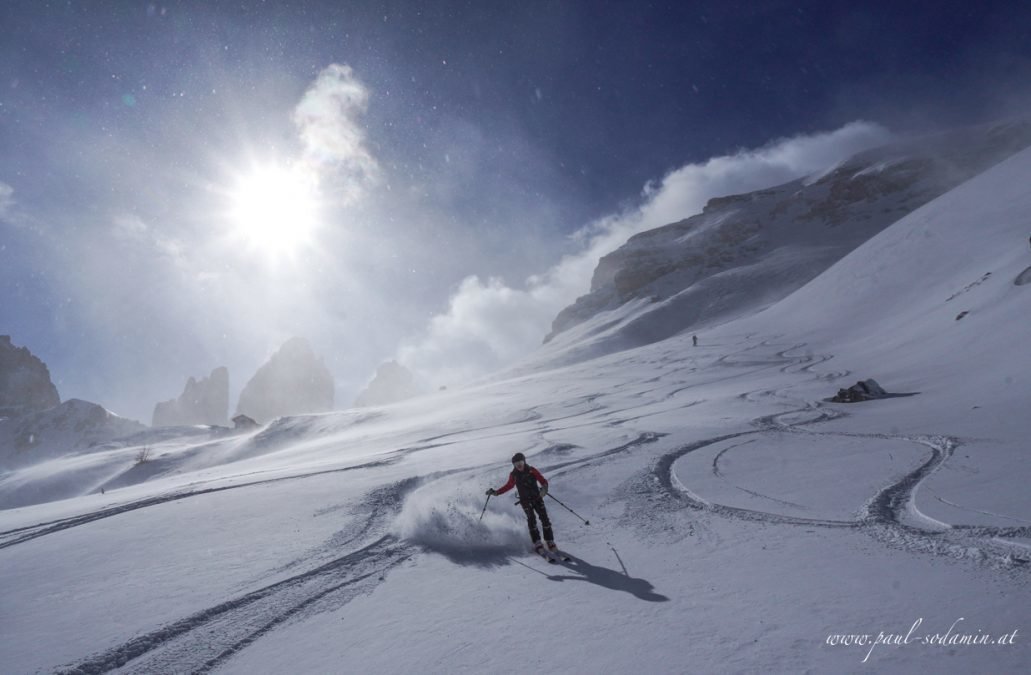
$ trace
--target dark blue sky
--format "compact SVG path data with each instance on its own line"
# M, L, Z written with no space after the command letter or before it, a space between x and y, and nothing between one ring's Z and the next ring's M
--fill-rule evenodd
M49 125L102 122L112 134L157 133L154 144L179 142L168 129L153 129L150 112L225 115L224 94L209 94L221 84L246 93L247 124L256 127L276 118L283 101L262 99L301 90L328 62L349 63L375 94L368 122L374 142L413 172L441 169L439 147L416 152L448 118L466 118L499 138L496 162L506 162L505 139L529 137L549 156L553 176L518 175L521 190L553 188L556 180L583 199L585 212L602 213L666 170L742 147L754 147L779 136L832 128L857 118L877 120L895 129L969 122L1014 105L1012 89L1031 79L1031 4L1019 2L765 2L456 2L4 3L0 15L5 37L0 53L6 85L2 133L5 173L24 161Z
M5 2L0 5L0 280L5 288L0 328L49 362L64 396L109 397L141 418L157 399L174 396L185 379L242 356L232 369L236 390L266 352L291 332L308 332L322 353L358 332L363 346L348 348L352 357L332 356L346 401L366 374L440 311L466 275L500 275L513 284L545 270L576 247L566 237L596 219L638 204L643 186L677 168L791 136L832 130L860 118L904 134L1024 113L1031 73L1031 2L766 2ZM214 226L220 188L247 157L286 157L302 151L292 112L318 75L333 63L348 65L370 95L361 121L365 145L383 171L374 197L333 213L334 226L350 242L338 251L325 242L323 261L304 263L323 276L263 278L243 263L227 260L221 272L189 258L193 244ZM178 279L219 279L231 269L240 293L292 286L312 304L302 320L270 303L270 330L250 326L246 349L241 336L189 328L239 303L226 291L216 307L174 290ZM164 263L125 243L126 232L144 232ZM340 329L313 330L321 311ZM116 396L134 376L148 383ZM348 284L322 266L349 270ZM193 290L211 299L224 285ZM125 276L126 282L96 281L105 274Z

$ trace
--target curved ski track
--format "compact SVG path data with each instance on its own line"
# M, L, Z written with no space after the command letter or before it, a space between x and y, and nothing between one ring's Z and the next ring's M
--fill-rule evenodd
M1026 572L1031 571L1026 555L1014 555L1014 547L1001 540L1009 538L1031 538L1031 527L999 527L943 524L943 528L922 527L911 522L923 518L916 506L915 494L920 484L945 463L961 443L960 439L944 436L909 436L897 434L866 434L842 432L822 432L802 427L839 418L846 413L824 408L819 402L795 401L804 407L754 419L753 430L727 434L691 443L662 455L650 470L630 482L631 499L645 499L654 507L650 486L658 486L660 497L671 498L676 508L688 508L726 517L771 524L860 530L889 546L909 551L930 553L956 559L965 559L994 568ZM858 438L902 440L922 445L930 449L930 455L922 464L879 491L866 502L858 519L850 521L799 517L708 502L680 483L673 468L676 461L687 454L732 439L768 433L789 433ZM784 361L782 372L806 373L822 380L832 380L847 376L848 372L817 374L812 369L833 357L819 355L789 356L789 352L800 349L806 345L796 345L775 355ZM747 400L772 397L788 398L779 389L741 394ZM713 460L713 470L718 474L717 461L727 447ZM759 365L762 361L749 361L746 365ZM788 423L787 418L801 418Z
M357 595L374 587L389 570L407 560L415 553L416 548L382 532L391 517L399 511L405 498L421 481L417 479L408 479L372 492L367 500L373 511L366 532L374 531L379 537L361 547L314 568L231 599L139 636L76 664L63 667L58 672L71 675L103 673L122 668L131 673L178 672L203 673L214 669L265 634L286 622L315 612L338 608Z
M651 468L629 480L630 492L621 499L648 501L648 505L671 513L684 509L767 524L850 529L867 533L888 546L970 560L998 569L1030 570L1000 538L1031 537L1031 527L995 527L951 526L943 530L923 528L910 522L915 511L914 494L923 481L947 461L961 441L946 437L820 432L806 427L845 415L815 402L793 400L780 389L741 394L745 400L783 398L799 408L754 419L752 429L696 441L660 455ZM379 583L389 570L409 559L421 549L387 533L387 525L414 487L447 474L481 470L485 467L468 467L423 478L411 478L370 493L362 504L371 512L368 522L352 534L340 533L333 543L336 550L353 545L361 546L314 567L248 592L161 627L58 671L66 673L102 673L117 669L135 673L164 672L207 672L220 666L245 647L287 621L341 606ZM870 497L856 521L797 517L706 502L681 485L673 469L676 461L687 454L727 440L769 433L788 433L903 440L920 444L931 450L927 461ZM73 517L0 532L0 548L132 510L204 494L271 482L393 464L409 453L443 445L442 439L494 429L480 427L454 431L423 439L420 446L401 449L385 459L355 466L158 496ZM763 342L718 358L716 363L748 370L713 381L733 379L772 367L830 382L850 375L847 371L818 374L813 369L833 357L820 355L790 356L806 345L798 344L769 356L749 359L748 352L771 344ZM541 467L556 477L660 440L665 434L638 430L636 437L622 444L585 457L561 460L577 447L560 443L547 446L540 455L561 461ZM633 405L615 412L595 403L600 393L574 400L571 414L546 419L539 408L530 408L516 424L538 423L541 441L553 422L577 418L610 418L606 424L613 427L650 416L623 417L635 409ZM666 401L692 387L667 382ZM305 563L298 559L266 575L280 575ZM713 459L713 471L719 475L718 462L727 447ZM333 554L328 547L310 560ZM694 519L682 523L694 534ZM688 407L702 401L686 401Z
M354 534L339 542L340 547L360 539L379 537L353 551L306 571L246 593L144 634L73 665L61 667L58 672L70 675L104 673L117 669L130 673L174 672L204 673L213 670L268 632L290 620L341 606L357 595L374 587L389 570L414 556L421 549L383 532L391 517L399 512L407 495L420 484L469 469L442 472L423 478L411 478L372 492L364 502L372 511L369 521ZM662 434L645 432L626 443L586 457L552 464L548 470L558 474L658 440ZM548 453L560 454L574 447L558 445L547 449ZM144 500L129 506L139 509L160 502ZM303 563L297 560L279 568L279 572ZM199 494L195 492L169 497L173 499ZM94 520L115 514L91 514ZM91 521L83 520L66 527Z
M345 467L241 483L225 486L175 492L117 505L70 517L31 525L0 532L0 549L5 548L56 532L139 509L202 495L284 481L301 479L316 476L382 466L394 463L402 459L400 454L391 458Z

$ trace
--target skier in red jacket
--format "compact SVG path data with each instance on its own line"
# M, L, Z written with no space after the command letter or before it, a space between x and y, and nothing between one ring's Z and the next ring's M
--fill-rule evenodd
M489 488L486 495L501 495L516 486L520 498L519 503L526 514L528 527L535 550L539 553L543 553L545 544L550 551L557 551L551 523L543 500L548 491L548 482L537 469L526 464L523 453L516 453L512 458L513 468L506 483L499 489ZM540 515L545 543L541 543L541 535L537 528L536 515Z

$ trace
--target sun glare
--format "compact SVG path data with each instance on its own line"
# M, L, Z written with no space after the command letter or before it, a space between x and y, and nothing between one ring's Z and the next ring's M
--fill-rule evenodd
M315 178L300 169L264 165L239 178L231 194L231 217L237 235L247 244L274 259L294 253L304 244L309 242L318 222L318 194Z

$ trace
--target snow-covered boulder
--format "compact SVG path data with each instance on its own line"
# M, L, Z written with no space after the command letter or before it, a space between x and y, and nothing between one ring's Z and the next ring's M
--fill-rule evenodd
M173 426L202 425L227 426L229 398L229 375L227 367L213 369L209 377L196 380L192 377L188 379L184 391L178 398L156 404L152 421L152 426Z
M0 467L9 468L32 464L45 460L94 448L119 438L145 430L146 426L138 422L120 417L97 404L77 399L72 399L50 409L0 421Z
M308 342L302 338L295 337L285 343L257 372L245 386L240 395L237 412L262 423L281 416L327 411L332 410L334 403L334 380L322 359L316 356Z
M357 407L384 405L408 399L423 393L417 385L413 374L405 367L395 361L389 361L380 365L373 379L357 397L354 404Z
M57 389L51 380L49 371L45 363L24 347L15 347L9 335L0 335L0 417L10 417L45 410L61 404Z

